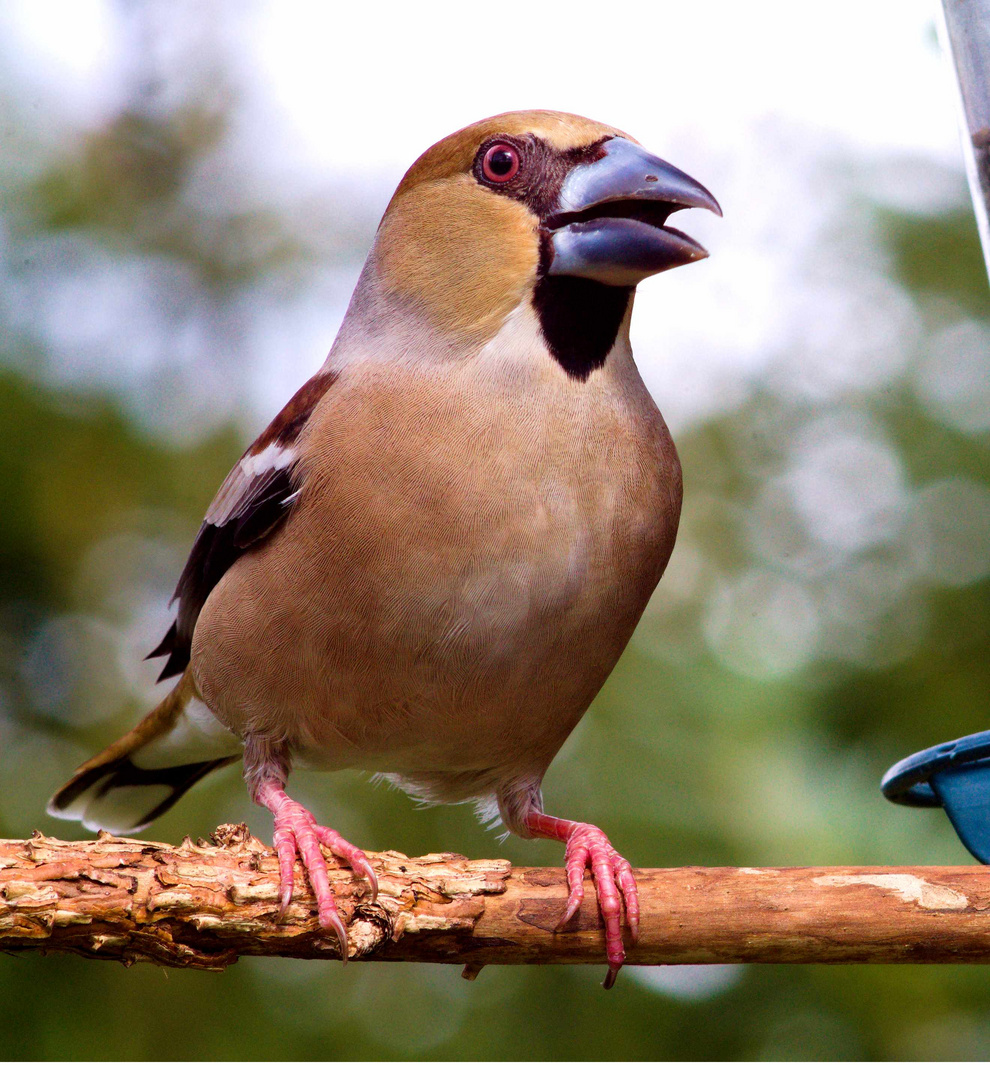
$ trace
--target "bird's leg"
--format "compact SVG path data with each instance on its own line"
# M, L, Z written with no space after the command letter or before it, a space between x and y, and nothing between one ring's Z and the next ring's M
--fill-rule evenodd
M557 929L561 929L576 913L584 897L584 870L590 865L600 909L605 924L606 952L609 970L603 985L606 989L611 988L625 959L625 953L622 941L622 910L624 901L627 920L633 942L638 939L639 919L639 904L637 887L629 862L615 851L604 832L596 826L558 818L531 810L523 820L531 836L555 839L565 843L565 866L569 892L567 907Z
M284 789L288 772L287 755L281 748L248 740L245 752L245 773L252 801L268 809L274 817L274 844L279 863L281 912L285 911L293 896L295 857L300 856L317 900L318 921L324 929L333 929L339 941L342 961L347 959L347 936L329 881L327 864L320 846L322 844L369 882L372 902L377 899L378 884L376 875L364 852L344 839L334 830L317 824L314 817L307 809L287 795Z

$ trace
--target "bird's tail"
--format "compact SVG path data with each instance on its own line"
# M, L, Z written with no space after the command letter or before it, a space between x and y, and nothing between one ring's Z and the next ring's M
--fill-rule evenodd
M239 759L242 751L241 741L215 719L197 694L191 675L187 671L167 696L132 730L78 768L72 778L53 795L46 809L55 817L81 821L85 827L120 833L137 832L167 810L196 782L217 768Z

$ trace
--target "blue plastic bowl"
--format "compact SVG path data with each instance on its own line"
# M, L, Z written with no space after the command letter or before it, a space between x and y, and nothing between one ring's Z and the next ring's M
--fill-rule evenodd
M885 797L896 803L912 806L943 807L960 839L970 853L981 863L990 863L990 731L984 731L933 747L907 757L889 769L881 781L881 789Z

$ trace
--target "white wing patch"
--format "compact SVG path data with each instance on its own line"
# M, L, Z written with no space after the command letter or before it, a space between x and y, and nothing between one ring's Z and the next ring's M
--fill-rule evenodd
M228 475L206 513L205 522L220 527L242 514L258 494L264 490L273 474L291 467L299 457L296 446L283 446L277 443L273 443L256 452L248 452Z

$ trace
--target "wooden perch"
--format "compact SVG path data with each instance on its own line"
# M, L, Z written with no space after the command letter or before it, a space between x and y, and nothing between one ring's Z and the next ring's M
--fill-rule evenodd
M101 835L93 841L64 842L36 834L29 840L0 840L0 951L67 951L90 957L220 971L245 954L334 959L339 953L334 935L321 933L315 920L312 895L298 867L295 898L282 921L278 917L278 876L275 855L241 826L224 825L206 842L184 841L180 846ZM628 948L630 964L724 963L983 962L990 960L990 873L983 866L960 867L686 868L637 870L643 919L639 944ZM366 885L345 869L331 871L332 884L349 931L349 958L466 964L468 977L486 963L604 963L603 933L592 889L571 925L556 935L552 931L565 907L566 883L561 868L514 868L505 860L472 861L458 855L438 854L412 859L395 852L369 853L382 885L378 904L366 901Z

